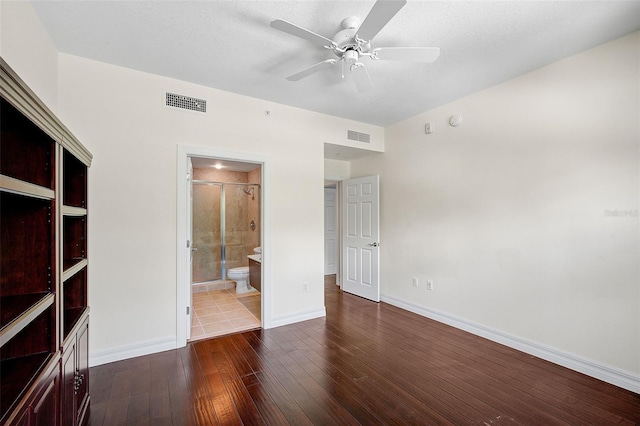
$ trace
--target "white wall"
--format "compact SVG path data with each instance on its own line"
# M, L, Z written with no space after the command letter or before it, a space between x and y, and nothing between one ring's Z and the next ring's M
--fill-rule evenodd
M324 159L324 175L326 180L341 181L350 178L350 162L348 161L335 160L329 159Z
M30 2L24 1L4 1L0 2L0 55L9 65L29 86L55 114L57 107L57 99L58 53L53 43L32 6Z
M323 311L323 230L324 142L339 143L354 124L383 139L384 129L254 99L68 55L60 54L60 118L94 154L89 183L89 299L92 315L91 350L95 356L113 349L176 337L176 145L205 146L227 151L248 152L270 157L272 166L270 195L271 199L272 319ZM164 107L164 91L206 99L208 112L204 114ZM304 281L309 284L309 292L302 291Z
M638 201L639 187L639 37L637 33L389 127L386 132L386 154L352 162L352 176L379 173L382 177L382 294L461 318L637 375L640 371L640 295ZM0 55L91 149L96 157L90 173L90 302L92 306L92 353L175 336L175 157L177 144L199 145L268 155L274 158L273 260L274 315L285 316L322 307L322 222L323 142L342 143L346 127L372 134L372 141L385 140L381 129L64 55L58 69L58 54L29 2L1 1L0 6ZM210 113L205 116L162 108L164 89L209 99ZM433 293L410 285L412 276L436 281ZM463 126L453 129L446 124L449 114L463 114ZM436 133L426 136L422 132L425 121L436 123ZM305 294L298 291L302 280L308 280L311 291ZM606 216L616 210L634 217ZM291 198L305 201L292 206Z
M640 33L635 33L386 128L385 154L351 162L351 176L381 174L381 254L382 294L389 298L457 318L625 372L638 379L640 371L640 244L639 224L640 138L639 68ZM435 291L412 287L412 277L434 280ZM448 125L448 116L460 113L465 121L457 128ZM633 217L609 217L607 211L618 209ZM424 135L424 123L435 122L435 133Z

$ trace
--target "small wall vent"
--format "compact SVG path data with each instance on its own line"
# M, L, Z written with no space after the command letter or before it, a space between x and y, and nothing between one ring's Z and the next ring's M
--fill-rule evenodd
M166 95L166 105L172 107L184 109L206 113L206 100L199 99L167 92Z
M351 130L347 130L347 138L350 140L367 143L370 143L370 138L372 137L368 134L355 131Z

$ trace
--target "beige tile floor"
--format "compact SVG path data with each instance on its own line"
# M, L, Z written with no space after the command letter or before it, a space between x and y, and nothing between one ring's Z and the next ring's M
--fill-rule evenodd
M235 295L235 288L193 293L193 309L191 335L190 341L219 336L261 327L260 314L260 293L258 292L241 295Z

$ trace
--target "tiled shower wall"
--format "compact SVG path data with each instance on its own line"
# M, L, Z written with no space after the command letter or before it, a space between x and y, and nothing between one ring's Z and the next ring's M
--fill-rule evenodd
M193 243L197 250L193 255L193 282L205 282L221 279L221 261L220 200L220 186L206 185L194 185L193 224ZM258 187L254 190L254 196L243 193L243 189L249 187L238 185L225 185L226 209L226 261L227 269L239 266L247 266L248 262L246 256L253 253L253 248L260 245L260 191ZM202 180L231 183L260 183L260 166L256 170L249 172L231 172L209 168L194 168L194 180ZM255 230L250 230L250 223L252 219L256 224Z
M251 254L253 254L253 248L261 246L261 242L260 238L261 234L261 224L260 220L261 216L261 187L257 187L254 191L255 195L255 200L250 201L248 211L249 215L248 220L249 224L254 219L256 226L255 231L249 232L248 241L251 248ZM261 167L256 168L248 173L248 183L261 184Z

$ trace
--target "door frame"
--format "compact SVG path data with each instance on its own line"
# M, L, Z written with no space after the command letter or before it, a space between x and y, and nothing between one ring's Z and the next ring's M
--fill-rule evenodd
M253 163L261 165L261 228L262 266L262 287L261 296L262 328L271 328L272 321L271 302L271 220L270 216L271 194L271 159L267 156L252 153L223 150L210 147L199 146L177 145L177 170L176 177L177 187L176 212L176 348L186 347L188 331L192 325L188 323L187 306L191 310L190 254L191 248L187 247L188 225L188 212L189 194L187 188L191 185L187 180L187 157L199 157Z

